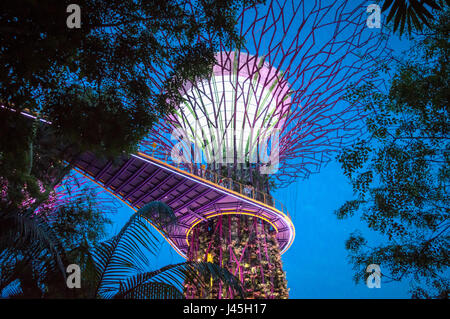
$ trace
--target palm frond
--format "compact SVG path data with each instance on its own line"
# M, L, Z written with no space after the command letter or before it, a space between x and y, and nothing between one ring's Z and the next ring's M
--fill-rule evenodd
M13 298L22 297L23 295L23 291L20 285L20 284L19 280L16 280L12 282L7 286L2 289L0 289L0 297L3 298Z
M226 269L216 264L208 262L186 262L178 264L169 265L155 271L144 273L140 273L127 278L121 285L118 293L114 298L125 298L137 294L142 289L141 286L150 283L163 283L181 290L185 283L194 283L201 288L205 288L210 284L210 280L216 281L220 280L225 285L230 287L236 291L239 295L243 296L243 289L240 281Z
M119 284L123 278L138 272L145 272L148 268L148 259L143 249L154 255L157 255L159 240L155 235L149 222L149 220L160 227L169 226L177 220L171 208L165 204L160 202L151 202L136 212L124 226L118 234L109 240L102 243L97 247L94 253L94 258L97 270L97 277L98 283L95 294L104 297L110 296L112 292L119 289Z
M384 0L382 8L383 13L389 9L389 13L386 20L387 22L391 22L393 19L394 32L398 30L402 35L406 25L410 34L413 26L420 32L423 28L423 24L429 26L433 16L430 12L429 7L433 10L442 10L438 0L425 0L421 1L415 0Z
M15 253L12 251L8 249L1 252L0 253L0 292L6 287L9 285L16 279L15 274L15 266L17 258Z
M43 217L29 209L25 211L16 213L0 214L0 251L11 250L17 250L21 251L26 250L26 255L31 258L41 255L43 251L47 251L51 256L51 263L54 268L58 268L65 279L66 273L61 259L64 252L58 239L47 219Z

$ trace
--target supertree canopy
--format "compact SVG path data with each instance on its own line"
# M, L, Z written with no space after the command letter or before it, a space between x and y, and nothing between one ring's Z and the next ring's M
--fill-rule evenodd
M202 162L201 155L206 163L258 163L258 155L265 155L257 147L274 136L274 131L281 128L285 119L288 115L290 102L288 82L281 81L282 76L262 59L243 53L236 54L232 51L216 53L217 64L213 68L213 75L208 79L194 84L188 83L184 88L183 95L185 101L176 112L175 116L169 118L166 124L179 129L176 131L183 136L183 142L193 142L197 158L188 156L183 159L187 162ZM183 148L190 156L190 150L185 143Z
M178 109L176 115L165 119L155 127L147 143L156 143L163 154L177 148L183 148L186 161L199 163L218 163L213 160L221 157L227 163L251 161L255 147L270 145L270 137L279 139L277 154L273 157L279 166L273 174L278 186L286 186L299 177L306 177L320 169L321 164L329 160L334 152L360 132L362 112L342 102L347 86L371 79L372 67L387 59L386 36L380 29L369 29L366 24L367 1L300 1L268 1L267 5L244 9L239 18L238 28L246 43L240 48L230 48L220 42L211 78L185 85L181 93L186 100ZM149 76L161 79L162 84L167 75L163 72L150 72ZM196 145L193 154L186 154L190 144ZM259 156L264 157L267 153L259 151ZM267 163L264 159L255 165ZM201 149L201 158L197 153ZM259 145L257 139L263 140Z

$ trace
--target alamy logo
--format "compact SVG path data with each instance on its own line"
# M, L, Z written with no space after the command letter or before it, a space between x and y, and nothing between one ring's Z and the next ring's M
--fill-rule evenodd
M372 4L367 7L367 13L370 13L366 21L368 28L381 28L381 9L379 5L375 4Z
M81 10L79 5L75 4L71 4L67 6L66 12L71 14L67 17L66 24L69 29L77 28L81 28Z
M75 264L71 264L67 266L66 272L69 274L66 281L67 287L71 289L76 288L81 288L81 271L79 265Z
M377 264L371 264L367 266L366 271L368 273L370 273L366 281L366 284L368 288L381 288L381 270L379 265Z

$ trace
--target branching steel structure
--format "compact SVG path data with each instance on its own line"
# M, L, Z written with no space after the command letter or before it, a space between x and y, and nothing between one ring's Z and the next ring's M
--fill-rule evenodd
M210 79L185 85L182 94L192 109L180 108L178 116L166 118L155 127L144 145L156 142L162 156L171 151L178 142L172 135L174 127L187 128L193 119L204 125L203 116L208 118L207 124L209 128L220 131L215 135L216 140L231 134L237 127L232 124L243 120L248 128L259 127L262 120L275 124L280 131L279 152L279 168L274 176L279 187L286 186L299 177L303 178L320 169L321 164L329 160L334 152L350 141L361 132L363 115L362 110L353 108L342 102L347 86L371 79L374 65L383 63L388 59L387 36L379 29L369 29L366 24L366 1L323 1L269 1L265 7L246 8L239 17L239 33L246 41L244 47L238 50L220 43L218 62ZM148 65L148 73L153 86L164 82L168 75L162 70ZM227 88L232 88L237 93L232 96L227 95ZM244 109L231 109L241 105ZM209 109L205 111L204 100ZM238 143L234 152L238 153ZM193 132L199 128L190 128ZM271 101L264 101L268 96Z
M388 60L387 37L382 30L370 30L366 24L366 1L269 1L265 8L246 8L239 17L239 34L247 40L240 50L220 44L212 74L208 79L184 84L181 94L185 100L173 116L169 116L156 125L149 136L142 144L142 151L156 152L159 159L170 153L172 162L182 162L180 166L201 176L206 169L247 185L251 192L270 193L270 179L264 174L271 173L278 187L286 186L297 178L305 178L320 169L321 164L330 160L332 154L359 134L363 126L363 110L348 106L343 100L347 87L371 79L372 68ZM280 260L282 244L272 234L270 225L259 212L251 210L258 221L239 210L225 214L219 208L212 219L198 219L188 237L190 242L188 258L192 260L206 260L216 262L225 267L240 278L246 289L246 298L287 298L288 292ZM186 296L192 298L206 297L233 298L233 292L223 290L221 283L212 283L207 292L188 285L184 288ZM163 83L167 74L149 68L153 80Z

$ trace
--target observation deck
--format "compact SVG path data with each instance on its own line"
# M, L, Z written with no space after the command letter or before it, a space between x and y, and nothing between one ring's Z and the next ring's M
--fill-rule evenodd
M162 201L172 208L177 218L176 226L166 230L166 234L161 233L168 242L182 257L186 258L189 245L189 236L196 225L211 218L221 215L247 215L259 218L270 224L275 230L281 253L286 252L295 238L295 229L289 214L284 206L273 197L265 193L252 190L247 186L204 169L194 174L193 170L189 171L183 166L168 162L169 156L154 158L154 153L147 151L119 159L114 162L98 159L93 153L86 153L82 155L74 162L75 170L83 175L116 197L135 211L152 201Z

